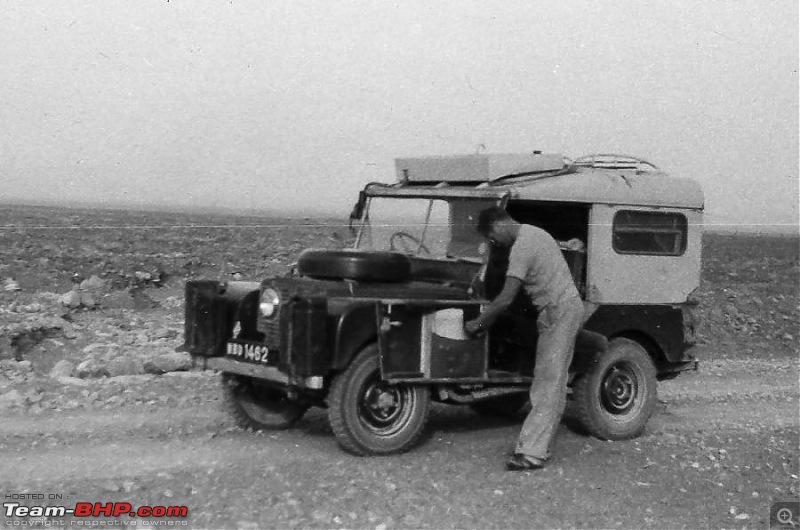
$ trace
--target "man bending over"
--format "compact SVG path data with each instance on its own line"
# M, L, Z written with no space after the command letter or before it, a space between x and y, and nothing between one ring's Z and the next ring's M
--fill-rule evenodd
M511 248L505 283L501 292L484 310L478 318L465 324L466 331L471 334L487 330L498 316L511 305L521 288L540 312L536 322L538 333L534 378L530 392L531 411L524 421L514 453L505 466L510 470L531 470L543 467L549 456L549 448L565 408L567 379L576 337L582 323L583 305L567 264L556 241L545 231L537 227L518 223L501 207L495 206L480 212L477 230L493 244Z

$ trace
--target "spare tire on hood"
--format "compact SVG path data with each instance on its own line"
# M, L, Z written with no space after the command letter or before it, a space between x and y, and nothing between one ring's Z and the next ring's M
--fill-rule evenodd
M352 250L306 250L298 257L297 271L300 275L323 279L347 279L361 281L384 282L404 282L409 280L411 276L411 262L407 256L399 253L389 252L379 252Z

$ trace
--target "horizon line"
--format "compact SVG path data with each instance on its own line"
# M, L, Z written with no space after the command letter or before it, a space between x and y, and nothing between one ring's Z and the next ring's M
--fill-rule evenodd
M5 198L0 201L0 206L23 207L41 207L72 210L81 209L99 211L132 211L162 213L219 215L230 215L236 217L280 217L292 219L305 219L314 218L331 219L339 216L339 212L329 210L293 212L285 210L253 207L239 208L228 206L202 206L143 204L103 203L88 201L61 201L13 199ZM759 234L800 235L800 224L790 223L703 223L704 231L730 233L744 232ZM349 214L342 211L342 218L348 220ZM242 225L230 225L241 229ZM220 225L216 227L223 228L227 226ZM764 231L763 227L772 228ZM195 225L185 225L190 228ZM0 228L12 228L8 226Z

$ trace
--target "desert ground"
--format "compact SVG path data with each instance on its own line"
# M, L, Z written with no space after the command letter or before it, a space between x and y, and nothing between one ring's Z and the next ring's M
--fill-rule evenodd
M530 473L507 473L503 466L523 418L486 419L465 408L436 406L422 444L406 454L381 458L352 457L337 446L323 409L313 409L290 431L250 432L237 429L222 409L219 374L193 369L186 354L175 351L183 342L183 285L188 278L226 278L236 272L251 280L284 273L302 248L342 248L351 238L344 220L8 206L0 207L0 434L0 494L6 503L47 506L123 502L136 506L187 506L188 517L158 521L191 528L761 528L782 526L770 509L776 502L797 501L800 494L800 355L799 261L800 237L790 236L705 234L699 313L699 370L659 384L659 408L640 439L605 443L574 430L569 409L555 440L552 462L545 469ZM86 518L8 517L6 505L0 514L3 527L92 525ZM95 525L144 526L153 519L124 517L92 519Z

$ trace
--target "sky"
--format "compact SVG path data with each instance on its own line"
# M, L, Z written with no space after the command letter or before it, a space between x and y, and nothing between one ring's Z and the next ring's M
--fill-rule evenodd
M575 157L591 153L624 153L643 157L674 175L698 179L706 195L706 225L749 229L798 229L798 0L530 1L484 2L381 1L41 0L0 0L0 202L85 203L173 208L243 208L287 214L347 215L359 189L371 181L394 181L393 158L444 154L501 153L544 151Z

